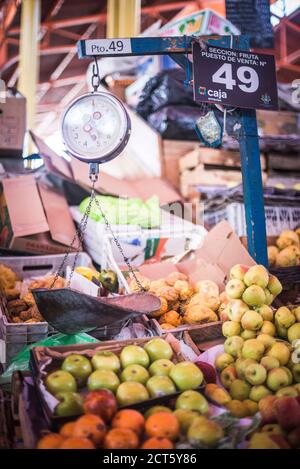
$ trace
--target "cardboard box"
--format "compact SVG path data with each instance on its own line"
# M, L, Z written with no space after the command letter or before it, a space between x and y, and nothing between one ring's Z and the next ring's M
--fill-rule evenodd
M66 252L67 248L71 243L75 235L75 226L73 221L66 201L64 196L40 182L36 182L33 176L26 175L16 178L4 179L1 185L0 208L0 245L3 247L35 254L53 254ZM75 242L75 249L79 243Z
M99 178L95 185L96 190L101 193L118 197L133 198L137 197L145 200L154 195L158 195L161 205L168 204L174 202L182 201L181 195L172 187L168 181L158 177L143 177L127 179L120 179L102 171L102 166L100 170ZM89 165L74 158L69 161L59 156L50 148L44 143L42 139L31 133L33 139L37 147L40 154L44 160L47 170L61 178L76 183L90 191L91 186L91 182L89 178Z
M192 282L196 282L200 280L212 280L218 284L220 290L224 290L225 283L228 279L230 270L232 266L239 263L249 265L255 265L255 262L250 255L241 242L238 236L226 221L222 221L207 234L201 247L195 251L195 254L193 259L175 264L164 262L143 265L138 269L141 273L152 280L163 278L172 272L179 271L188 275Z
M26 99L22 96L7 96L4 103L0 103L0 155L5 157L10 156L15 158L17 157L22 158L24 138L26 127Z

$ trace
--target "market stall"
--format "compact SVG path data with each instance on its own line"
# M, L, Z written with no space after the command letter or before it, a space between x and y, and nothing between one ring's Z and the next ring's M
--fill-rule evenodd
M126 16L126 37L120 38L121 26L110 19L108 38L98 37L93 28L88 34L64 33L81 65L86 64L84 83L69 100L62 99L60 128L64 147L53 147L31 124L30 137L36 149L25 165L20 163L25 133L26 99L11 90L0 114L9 138L0 140L0 152L5 155L0 167L0 344L1 358L0 391L0 448L42 450L102 450L113 459L116 450L177 450L173 453L197 456L202 449L300 449L300 262L299 183L296 176L287 188L278 176L278 170L295 171L298 167L298 117L295 112L278 112L278 92L275 56L252 49L252 42L263 39L245 36L235 25L212 9L193 10L194 5L163 25L147 25L148 36L129 27L129 19L137 14L137 2L130 2L128 17L119 4L117 17ZM114 76L118 61L129 76ZM46 18L46 25L55 17L64 2ZM27 105L33 122L30 95ZM203 202L204 214L200 214L199 199ZM115 71L101 75L102 69ZM282 159L279 152L290 153Z

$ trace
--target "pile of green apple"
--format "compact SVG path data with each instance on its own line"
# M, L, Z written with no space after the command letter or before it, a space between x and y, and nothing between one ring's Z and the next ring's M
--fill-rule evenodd
M300 363L294 363L291 358L292 352L292 348L289 343L281 341L276 341L275 337L267 336L269 340L260 340L262 336L252 339L245 340L239 336L234 336L226 339L224 346L224 353L219 354L216 358L215 365L219 373L221 382L228 391L232 399L240 401L251 400L258 403L265 396L274 394L278 397L287 396L296 397L300 392Z
M276 311L270 306L276 296L280 294L282 290L282 286L279 280L274 276L270 275L265 267L261 265L257 265L250 267L238 264L233 267L230 272L230 279L227 284L225 289L228 301L223 313L227 319L222 326L222 332L225 337L240 336L244 339L252 339L261 335L266 336L279 337L283 339L287 339L290 343L300 338L300 306L291 310L285 306L281 307Z
M169 343L160 338L153 338L142 347L137 345L129 345L124 347L119 355L109 351L97 351L90 360L82 354L71 354L65 358L60 369L49 373L45 379L45 388L60 401L57 405L55 411L56 415L61 416L78 415L82 413L82 395L78 392L81 388L82 392L104 389L112 391L115 395L119 406L127 406L150 399L173 394L178 391L195 390L203 383L203 373L195 364L185 361L176 364L172 361L173 351Z

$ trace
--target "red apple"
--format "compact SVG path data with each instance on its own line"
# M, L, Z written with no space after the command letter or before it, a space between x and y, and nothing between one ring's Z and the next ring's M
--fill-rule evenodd
M300 422L300 407L296 399L292 397L283 397L278 399L274 404L274 408L278 423L280 424L283 429L288 431L293 429L299 426Z
M206 362L198 361L194 363L199 367L202 372L204 376L204 379L206 383L216 383L217 377L216 371L214 367Z
M274 402L278 400L277 396L270 395L263 397L259 402L258 407L259 405L259 410L262 418L262 422L263 424L270 423L276 423L277 419L276 414L274 408Z
M85 414L93 414L98 416L102 418L105 422L110 423L117 411L117 404L116 399L114 395L111 391L104 389L93 391L87 394L84 400L83 407Z

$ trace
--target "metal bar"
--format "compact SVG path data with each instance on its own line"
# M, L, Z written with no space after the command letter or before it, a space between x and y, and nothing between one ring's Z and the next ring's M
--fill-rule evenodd
M242 134L240 138L240 150L241 164L243 183L243 189L247 231L248 251L257 263L262 264L268 267L265 214L264 206L263 187L261 169L259 143L257 134L258 132L257 127L256 114L255 110L243 109L241 113Z
M36 90L37 86L39 67L38 38L40 23L40 0L27 0L22 2L21 23L20 54L18 87L21 93L25 96L27 101L26 105L27 113L27 128L33 130L35 125ZM32 149L31 142L28 141L28 146L27 150L29 154Z
M107 3L107 27L106 34L107 38L116 37L118 37L119 33L119 0L108 0Z
M161 37L142 37L138 38L124 39L126 41L130 41L130 48L131 52L120 52L107 49L103 51L100 49L103 44L103 39L83 40L77 41L78 58L89 58L95 56L107 57L122 56L157 55L191 53L192 48L191 46L193 41L201 39L203 40L216 39L221 47L228 43L227 39L231 36L224 36L221 38L215 35L201 37L187 36ZM243 44L244 36L238 36L236 39L239 44ZM92 52L87 54L86 52L87 48L92 48ZM111 41L118 41L118 38L112 38Z
M51 29L68 28L66 27L78 26L86 24L90 24L96 22L106 23L107 19L107 13L101 13L73 18L69 19L70 18L65 19L53 20L42 23L41 27L46 27ZM187 0L183 0L185 1L181 1L164 4L160 4L151 6L146 6L141 8L141 14L144 15L152 14L156 12L163 12L176 11L181 9L187 4ZM9 30L9 33L13 35L20 33L20 27L14 27Z
M123 37L133 37L137 36L140 32L141 22L141 0L126 0L126 2L121 0L119 3L119 21L118 36Z
M285 69L299 74L300 72L300 66L298 65L293 64L289 63L284 60L280 61L277 61L276 65L277 67L277 69Z

